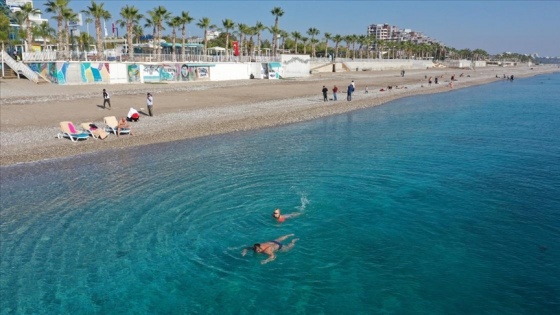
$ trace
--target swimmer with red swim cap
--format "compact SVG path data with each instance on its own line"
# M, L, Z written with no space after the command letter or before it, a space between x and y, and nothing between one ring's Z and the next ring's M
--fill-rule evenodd
M272 216L277 222L281 223L285 221L286 219L296 217L302 214L300 213L294 213L282 215L279 208L278 208L276 209L275 209L272 215Z

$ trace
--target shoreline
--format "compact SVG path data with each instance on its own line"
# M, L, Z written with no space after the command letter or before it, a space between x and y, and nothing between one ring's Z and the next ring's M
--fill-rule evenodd
M398 71L371 71L317 74L301 79L220 81L155 84L92 85L82 86L37 85L27 80L0 80L0 166L5 166L80 155L80 154L106 151L236 132L267 128L316 119L380 105L400 98L425 94L440 93L504 80L501 75L514 75L515 79L558 72L557 65L546 66L499 68L485 68L474 70L440 68L421 70L407 70L405 77L401 77ZM145 96L148 91L154 95L154 117L142 115L139 122L131 123L135 135L116 137L112 134L105 140L90 139L76 143L69 140L56 138L60 121L70 120L76 125L90 121L102 126L103 116L125 117L129 108L133 107L142 112L146 112ZM338 101L322 102L321 87L326 84L332 99L332 88L335 83L339 87ZM105 87L111 94L112 110L102 110L101 91ZM346 87L353 79L356 83L356 89L351 102L346 101ZM428 86L426 77L443 76L439 84ZM407 88L382 92L378 90L389 85L407 86ZM454 89L447 87L452 74L457 78ZM369 93L364 93L367 85Z

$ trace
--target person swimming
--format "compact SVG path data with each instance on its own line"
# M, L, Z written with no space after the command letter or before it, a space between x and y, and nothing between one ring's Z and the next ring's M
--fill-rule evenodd
M300 213L294 213L283 215L282 216L281 212L279 208L276 208L273 213L272 216L277 222L282 223L287 219L290 218L296 217L302 214Z
M289 244L285 245L281 243L281 242L290 237L295 235L293 234L287 234L289 235L282 236L273 240L261 243L256 243L252 246L246 248L242 250L242 256L245 256L249 250L253 250L256 254L263 253L269 256L267 259L261 261L261 264L265 264L276 259L275 252L285 252L291 250L299 239L295 238Z

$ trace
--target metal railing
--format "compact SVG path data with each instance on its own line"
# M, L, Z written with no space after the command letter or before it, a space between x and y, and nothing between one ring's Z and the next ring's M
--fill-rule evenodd
M213 55L191 54L170 54L166 53L162 54L145 54L135 53L131 59L128 54L116 53L111 51L105 52L99 56L91 52L75 51L65 53L66 58L58 58L56 51L45 51L41 52L29 52L23 53L23 61L28 62L61 61L105 61L128 62L203 62L207 63L228 62L280 62L280 56L275 57L264 55L235 56L231 55Z

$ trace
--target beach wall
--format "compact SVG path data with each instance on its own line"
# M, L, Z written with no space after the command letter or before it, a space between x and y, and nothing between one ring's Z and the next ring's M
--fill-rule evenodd
M355 61L335 62L335 72L348 71L373 71L396 70L421 69L431 68L436 65L430 60L397 60L399 59L391 60L377 60L373 59L366 61ZM318 62L311 65L311 69L315 67L314 72L332 72L332 66L328 66L318 67L325 64L323 62Z
M49 79L51 82L62 85L92 84L101 83L106 84L172 82L211 80L211 69L215 64L164 63L128 63L106 62L62 62L39 62L27 64L32 70L39 73ZM218 71L214 71L218 78L222 75L221 79L228 80L234 80L237 76L241 76L238 69L231 70L225 67ZM247 70L242 70L243 78L248 78Z
M311 59L309 55L281 55L281 76L286 78L301 77L307 77L310 75L311 63Z
M285 77L304 77L309 76L310 56L287 55L282 57L282 62L212 63L181 63L177 62L143 63L95 62L62 61L58 62L33 62L27 64L31 69L39 73L54 83L62 85L93 84L101 83L106 84L182 82L189 81L220 81L250 79L279 79Z
M474 66L475 68L486 67L487 65L486 61L474 61L468 60L464 59L466 60L456 60L446 61L445 63L448 67L453 68L470 68Z

